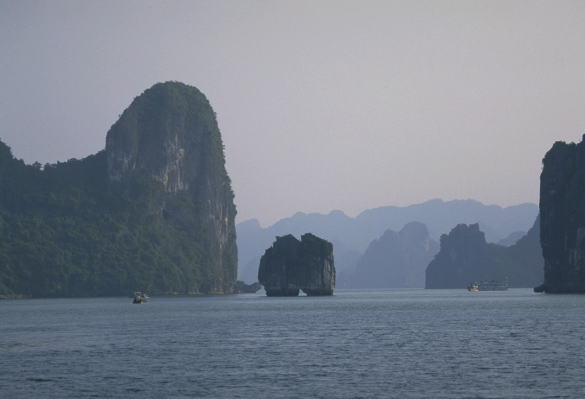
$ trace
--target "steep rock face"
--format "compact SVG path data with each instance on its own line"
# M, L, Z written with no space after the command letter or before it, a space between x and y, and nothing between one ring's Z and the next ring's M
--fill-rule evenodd
M233 292L237 269L237 253L234 221L236 212L230 181L225 168L222 142L214 112L204 95L195 88L176 82L168 82L155 85L137 97L108 132L105 150L85 158L46 166L28 165L14 158L7 146L0 142L0 274L0 295L33 297L126 295L136 289L152 294L220 294Z
M487 280L489 267L487 260L489 250L484 233L480 231L478 224L465 225L460 223L447 235L442 235L440 242L440 251L428 266L426 272L425 288L465 288L471 281Z
M348 287L357 288L422 288L425 284L425 271L429 263L440 249L438 243L430 238L428 230L424 224L417 222L411 222L403 227L398 233L388 229L380 238L372 242L364 254L359 260L356 271Z
M191 185L200 186L200 181L212 165L205 165L216 156L223 158L219 133L213 110L204 95L197 89L177 82L157 83L134 100L108 132L106 139L107 167L110 179L118 181L141 172L145 173L162 183L167 192L177 192L187 190ZM203 156L210 151L212 156Z
M160 202L160 211L168 222L181 224L187 215L183 215L184 202L188 201L197 215L193 219L202 233L198 238L207 253L208 258L215 261L208 265L211 286L205 287L205 291L216 293L230 292L237 275L237 250L235 240L235 208L229 178L225 169L223 146L214 111L205 96L196 88L177 82L168 82L155 85L134 100L108 132L106 140L106 153L109 180L120 182L142 176L148 176L161 183L167 195Z
M544 283L541 289L547 292L554 293L585 292L585 137L579 144L572 143L556 142L546 155L543 161L543 168L540 179L541 243L545 262L545 274Z
M332 244L312 234L308 233L302 236L300 241L293 236L289 235L277 238L272 247L267 249L261 259L258 274L258 280L264 287L268 296L297 296L301 290L308 295L332 295L335 285L335 270Z
M441 236L441 246L440 251L427 267L425 288L464 288L471 282L492 280L503 281L507 280L512 287L532 287L542 282L543 270L543 261L538 238L539 220L537 219L533 226L526 235L510 248L486 242L484 233L480 231L478 224L467 225L463 224L458 225L447 235Z

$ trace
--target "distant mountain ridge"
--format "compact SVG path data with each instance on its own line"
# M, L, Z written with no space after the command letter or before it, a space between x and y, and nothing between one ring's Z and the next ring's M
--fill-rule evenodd
M431 239L425 225L418 222L411 222L406 225L398 232L389 229L379 238L371 242L367 249L357 262L356 270L347 281L345 285L348 288L423 288L425 284L425 272L428 265L439 250L439 245L437 241Z
M257 220L253 219L242 222L236 225L239 266L239 278L250 282L256 280L259 259L265 249L269 247L276 236L290 234L297 236L310 232L324 238L333 243L336 268L340 276L353 270L355 263L371 242L381 236L387 229L398 230L414 220L426 224L431 238L438 240L442 233L448 233L455 225L463 223L467 224L478 223L489 242L496 242L516 231L529 231L538 213L538 205L527 203L506 207L494 205L486 205L474 200L458 200L444 201L437 198L421 203L403 207L395 206L387 206L365 210L353 219L338 209L327 214L299 212L290 217L282 219L264 229Z

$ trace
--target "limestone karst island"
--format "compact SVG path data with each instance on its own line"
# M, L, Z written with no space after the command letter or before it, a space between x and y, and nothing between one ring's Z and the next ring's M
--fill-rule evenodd
M582 399L585 392L585 0L277 0L0 0L0 399L359 399Z
M7 296L57 297L82 296L126 296L138 288L152 295L175 294L225 294L234 292L237 270L234 194L225 168L222 140L213 109L204 95L196 88L177 82L157 83L137 97L107 132L105 149L83 159L45 165L27 165L14 158L7 144L0 143L0 281L0 294Z
M338 212L322 217L317 224L310 217L281 224L302 232L299 240L288 230L264 230L245 221L238 228L241 255L252 260L240 261L240 272L251 269L250 285L237 280L238 270L234 196L225 166L222 140L214 112L205 95L195 88L178 82L157 83L137 97L107 132L105 149L88 157L55 164L27 164L15 158L6 144L0 143L0 297L45 297L118 296L141 290L153 295L193 295L256 292L262 284L268 296L333 295L337 279L344 288L404 287L465 288L473 281L505 281L509 287L532 287L545 292L585 292L585 236L583 144L556 143L544 158L539 213L529 207L491 208L478 203L433 201L413 207L374 210L378 217L351 220ZM384 229L400 220L410 220L398 233ZM458 224L464 212L480 223ZM260 249L276 236L276 240L261 254ZM482 228L488 228L492 242L488 242ZM434 240L441 231L440 246ZM327 231L328 222L336 228ZM320 231L321 238L309 231Z
M546 155L543 161L543 168L540 179L540 203L542 252L544 259L544 283L536 290L552 293L585 293L585 134L580 144L572 143L556 142Z
M266 250L260 261L258 276L258 280L264 287L268 296L298 296L300 291L310 296L332 295L335 287L335 281L336 275L333 254L333 245L329 242L309 233L302 235L300 242L292 235L278 237L272 246Z

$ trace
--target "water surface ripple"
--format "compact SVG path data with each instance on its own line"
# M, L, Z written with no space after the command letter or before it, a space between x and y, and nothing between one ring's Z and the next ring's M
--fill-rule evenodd
M267 298L258 294L197 298L154 298L147 305L132 305L130 298L61 299L0 301L0 398L391 398L585 398L585 296L535 294L528 290L470 293L463 290L404 290L364 291L340 290L332 297Z

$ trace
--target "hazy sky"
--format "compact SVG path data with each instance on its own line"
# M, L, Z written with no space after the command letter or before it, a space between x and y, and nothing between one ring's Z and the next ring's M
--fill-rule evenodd
M298 211L325 212L338 208L352 215L366 208L392 204L403 205L438 197L446 199L467 198L503 205L537 201L542 157L555 140L579 141L585 129L585 1L323 1L144 1L46 1L0 0L0 138L13 148L16 157L44 163L83 157L104 148L106 132L133 98L157 81L178 80L196 86L208 96L217 114L226 149L227 165L235 190L239 222L255 216L265 224Z

